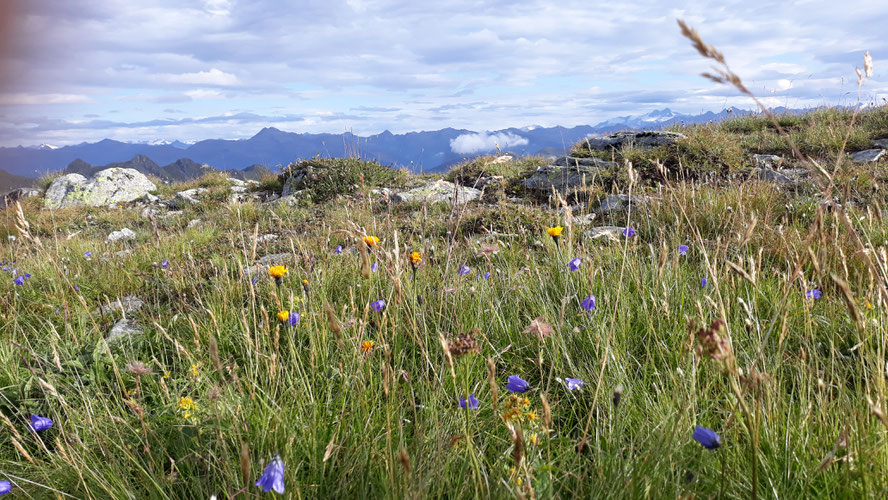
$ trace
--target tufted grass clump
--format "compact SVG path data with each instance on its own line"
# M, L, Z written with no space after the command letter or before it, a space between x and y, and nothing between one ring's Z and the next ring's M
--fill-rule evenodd
M279 177L280 184L285 184L289 178L296 176L302 179L294 186L296 190L304 189L309 194L312 200L318 203L325 202L339 195L354 193L363 188L368 189L382 187L399 187L406 179L405 173L374 161L366 161L356 158L316 158L292 163L283 169Z

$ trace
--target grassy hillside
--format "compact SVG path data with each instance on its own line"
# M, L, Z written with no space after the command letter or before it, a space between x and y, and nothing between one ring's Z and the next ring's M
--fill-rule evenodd
M32 497L123 498L254 498L264 494L255 484L276 452L284 463L286 494L294 498L682 497L883 498L888 490L888 390L886 386L888 243L884 191L887 161L854 165L840 152L861 150L888 133L885 107L856 118L834 110L781 119L794 140L829 173L812 172L810 183L787 187L750 177L752 153L789 155L786 139L760 117L680 129L689 138L655 150L611 152L617 166L562 202L524 192L520 181L543 161L525 158L498 165L485 158L456 169L447 177L470 186L486 175L504 176L502 198L460 206L388 203L373 190L393 181L400 188L426 179L379 175L377 165L352 161L295 205L229 204L226 184L217 178L162 189L161 197L200 184L208 189L201 204L146 219L135 202L117 208L75 208L50 212L29 198L17 227L14 209L3 212L0 246L6 274L0 286L0 441L0 475ZM599 202L609 193L644 195L646 202L628 212L600 213ZM103 339L123 316L145 331L110 344ZM692 437L697 425L719 433L721 448L708 450ZM593 216L592 227L617 226L616 239L591 238L581 221ZM138 310L96 309L131 294L145 302ZM125 226L138 234L130 243L105 243L106 235ZM27 426L32 413L53 419L53 427L34 433ZM514 394L513 374L528 382L528 391ZM271 263L288 267L280 281L269 275ZM301 315L295 326L277 317L282 310ZM415 250L423 259L415 269L408 255ZM364 236L377 236L379 244L368 249ZM281 189L280 179L266 179L264 186ZM556 241L546 229L565 227Z
M0 193L4 193L17 188L31 186L35 183L35 179L8 173L4 170L0 169Z

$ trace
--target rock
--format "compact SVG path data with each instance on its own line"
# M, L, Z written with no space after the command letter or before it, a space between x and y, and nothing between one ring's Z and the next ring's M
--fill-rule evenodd
M506 163L513 160L515 158L511 155L507 154L496 157L489 162L489 164L495 164Z
M607 161L597 158L586 158L580 157L560 156L552 163L556 166L569 166L573 167L584 166L607 167L613 167L618 166L616 162Z
M774 169L778 168L782 165L783 161L782 157L776 155L764 154L753 154L753 162L756 167L761 168Z
M550 192L553 188L562 193L570 191L580 187L585 183L591 183L595 177L599 176L603 169L599 167L587 165L569 166L563 166L551 165L538 168L536 172L526 179L523 184L526 189L545 192Z
M572 217L572 224L581 226L589 225L593 222L596 217L596 213L590 213L584 215L576 216Z
M140 215L143 218L149 219L153 217L155 218L162 212L156 208L150 206L146 206L141 210Z
M438 180L438 181L400 193L395 194L391 199L396 203L410 202L437 203L452 203L455 195L457 204L464 204L480 197L481 191L470 187L460 186L444 180Z
M160 198L150 193L146 193L142 198L142 200L148 203L155 204L160 202Z
M606 239L616 241L620 241L623 236L623 232L626 228L625 227L611 226L601 226L592 228L585 234L591 239Z
M145 196L149 192L157 188L145 175L134 169L116 167L102 170L96 173L94 177L88 179L80 174L69 174L61 176L55 179L47 190L44 199L44 207L54 209L78 206L105 206L112 203L129 202Z
M230 177L226 178L226 180L232 184L232 187L246 187L247 183L244 181L236 178Z
M232 185L234 186L230 186L230 192L232 193L239 194L246 193L248 188L244 185Z
M276 240L280 237L276 234L266 234L260 236L256 238L257 243L264 243Z
M94 310L92 314L99 314L103 315L122 310L125 315L139 310L144 304L142 300L133 295L123 297L122 299L117 299L109 305L102 306Z
M204 188L195 188L193 189L185 190L177 193L174 198L170 201L169 206L172 208L185 208L197 204L199 201L199 196L208 190Z
M639 131L637 132L621 132L605 135L600 135L589 137L579 145L581 149L600 151L606 151L612 149L620 149L629 146L644 150L651 149L651 148L671 144L680 139L684 139L687 137L681 133L665 131Z
M609 195L599 204L598 212L604 215L624 211L630 208L636 210L647 202L647 198L642 196L632 196L624 194L619 194L617 195Z
M299 206L302 201L302 195L303 191L298 191L288 196L273 199L264 203L264 205L275 207L287 207L291 208Z
M132 251L130 249L126 249L124 250L118 251L114 253L115 256L122 259L128 257L132 255Z
M197 219L193 219L188 222L187 224L187 228L193 228L200 225L202 222L202 220L198 218Z
M852 160L853 162L861 164L879 161L879 159L883 157L885 150L883 149L867 149L869 150L860 151L852 154Z
M16 189L4 194L0 195L0 209L11 205L18 201L27 198L40 196L42 193L37 189L24 187Z
M806 169L785 169L780 171L776 171L769 168L758 168L753 170L752 175L755 178L766 181L784 185L792 185L801 183L810 175Z
M122 340L144 333L144 330L134 321L125 318L120 320L113 326L105 340L110 346Z
M288 262L292 260L292 257L290 253L280 253L276 254L271 254L264 256L257 260L257 264L263 266L269 266L283 264Z
M875 146L884 149L888 149L888 138L883 138L881 139L875 139L872 141Z
M132 240L136 238L136 233L128 228L124 228L120 230L110 233L107 238L107 241L111 242L122 241L127 241Z

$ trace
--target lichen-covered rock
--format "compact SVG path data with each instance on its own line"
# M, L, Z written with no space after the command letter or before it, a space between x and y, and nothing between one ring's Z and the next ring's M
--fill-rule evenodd
M852 154L852 161L859 164L874 162L879 161L883 156L886 150L882 149L867 149L869 150L860 151Z
M120 312L121 310L124 314L128 314L137 311L143 307L144 303L141 299L133 295L128 295L121 299L119 298L107 305L94 309L93 314L99 315L97 314L106 315L115 312Z
M125 318L120 320L113 326L105 340L110 345L143 333L145 332L140 325L131 320Z
M189 206L197 204L199 201L199 196L208 190L204 188L196 188L192 189L186 190L177 193L169 205L172 208L185 208Z
M794 185L803 183L809 176L809 172L805 169L786 169L778 171L767 168L758 168L753 170L752 175L757 179L783 185Z
M756 167L761 168L765 168L772 169L779 168L782 164L784 160L783 158L777 155L763 154L753 154L753 162Z
M590 239L603 239L613 241L619 241L623 237L623 233L626 229L625 227L611 226L600 226L598 227L594 227L587 231L586 234Z
M454 196L457 204L464 204L480 197L481 191L470 187L460 186L444 180L438 180L438 181L400 193L395 194L391 199L396 203L410 202L414 201L432 203L450 203L454 201Z
M37 189L24 187L16 189L4 194L0 195L0 209L15 203L14 202L27 198L39 196L43 193Z
M600 175L604 169L600 166L586 165L579 165L565 166L551 165L541 167L529 177L525 179L523 184L526 189L534 191L549 192L553 189L562 193L571 191L584 185L592 183L594 178Z
M136 233L128 228L124 228L120 230L110 233L107 238L107 241L111 242L122 241L126 241L131 240L136 238Z
M666 131L640 131L636 132L621 132L605 135L589 137L580 143L579 148L594 151L606 151L612 149L620 149L629 146L644 150L659 146L667 145L671 144L680 139L684 139L687 137L681 133Z
M630 208L634 211L638 209L648 201L647 197L637 195L633 196L622 194L610 195L604 198L598 208L598 212L605 215L624 211Z
M109 204L133 201L144 196L150 191L155 190L156 186L145 175L134 169L114 167L97 172L94 177L88 179L80 174L69 174L56 178L47 190L44 199L44 207L54 209L77 206L105 206Z

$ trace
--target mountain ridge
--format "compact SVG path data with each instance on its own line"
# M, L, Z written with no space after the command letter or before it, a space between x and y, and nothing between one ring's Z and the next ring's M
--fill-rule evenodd
M248 139L208 139L189 144L176 140L163 140L140 143L128 143L106 138L97 142L50 148L21 146L0 148L0 167L15 175L33 176L63 170L76 159L95 165L130 161L141 154L155 165L145 164L147 169L166 175L158 165L171 164L183 158L188 158L199 164L209 164L222 171L239 171L246 166L260 164L270 166L286 165L300 158L356 156L417 171L439 171L470 157L500 149L530 155L568 149L572 144L589 135L619 131L669 127L678 124L704 123L753 113L749 111L730 108L717 113L710 111L695 115L676 113L666 108L641 115L617 117L592 125L508 128L494 131L474 131L449 127L433 131L424 131L395 134L387 130L374 135L360 136L347 132L339 134L286 132L271 126L264 127ZM775 113L794 113L803 111L775 107Z

